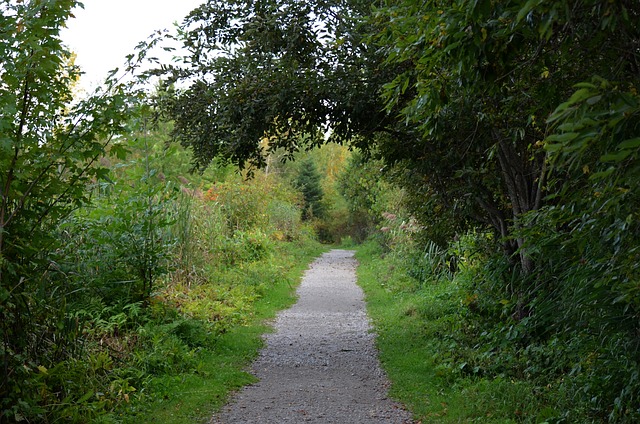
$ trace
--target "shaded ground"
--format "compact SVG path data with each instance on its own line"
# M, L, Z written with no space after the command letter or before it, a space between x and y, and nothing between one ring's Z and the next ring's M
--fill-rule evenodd
M298 290L299 300L293 307L279 314L275 324L275 333L267 335L265 347L253 366L253 372L261 381L242 390L211 422L216 424L255 423L411 423L410 414L386 397L388 381L380 368L361 290L356 284L355 268L357 264L352 251L332 250L315 261L306 273Z

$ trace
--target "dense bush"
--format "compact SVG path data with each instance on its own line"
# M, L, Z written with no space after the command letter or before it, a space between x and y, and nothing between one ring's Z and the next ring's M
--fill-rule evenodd
M638 418L637 400L638 386L638 350L635 312L612 286L618 279L609 280L602 262L590 267L589 259L596 249L580 250L580 255L572 256L571 246L567 241L546 252L546 266L534 276L525 276L503 255L495 254L496 242L490 233L470 233L459 237L445 250L431 243L420 249L420 236L395 214L385 214L382 230L374 239L380 247L377 255L383 256L387 271L376 272L390 275L377 283L394 294L396 301L408 303L403 311L423 329L412 344L433 350L433 358L427 361L442 387L454 386L463 391L480 384L484 385L483 393L476 393L479 403L489 402L484 396L496 396L501 382L507 380L521 385L523 396L535 398L540 408L522 408L518 414L523 422L537 422L543 417L546 422L635 422ZM580 267L567 266L567 260L582 263ZM558 232L548 236L558 241ZM522 305L523 293L529 301ZM459 414L475 414L469 409ZM429 407L413 405L419 410ZM402 379L395 384L406 384Z

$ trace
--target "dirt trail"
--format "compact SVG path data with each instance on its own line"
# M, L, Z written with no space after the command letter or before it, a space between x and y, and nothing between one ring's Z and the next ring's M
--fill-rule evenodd
M243 389L221 413L212 419L211 423L233 424L240 423L363 423L411 423L410 414L386 397L387 380L380 368L361 289L356 285L355 269L357 264L352 251L332 250L315 261L306 273L298 290L299 300L294 306L278 315L275 324L275 333L266 336L266 345L253 366L253 371L260 381Z

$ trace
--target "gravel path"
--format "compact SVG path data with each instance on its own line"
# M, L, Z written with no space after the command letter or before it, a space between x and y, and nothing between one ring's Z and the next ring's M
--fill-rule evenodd
M410 414L386 397L387 380L379 365L374 340L366 313L362 290L356 284L355 268L357 264L352 251L332 250L315 261L306 273L298 290L299 300L294 306L278 315L275 324L275 333L266 336L266 346L253 366L253 371L260 381L240 391L211 423L235 424L240 423L364 423L411 423Z

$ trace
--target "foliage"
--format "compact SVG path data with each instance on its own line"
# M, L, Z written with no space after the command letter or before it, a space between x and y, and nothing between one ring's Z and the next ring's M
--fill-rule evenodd
M59 31L79 1L2 2L0 88L3 114L0 123L0 319L2 327L0 405L0 422L93 422L115 420L114 414L148 395L146 389L153 375L191 373L200 366L204 351L211 349L218 336L248 321L262 299L273 289L286 299L293 284L289 276L289 255L275 255L277 240L304 250L315 244L301 224L298 198L286 184L276 181L250 185L231 181L229 167L217 163L214 170L185 179L191 154L174 146L165 147L160 138L172 126L164 124L151 128L148 109L138 105L142 93L120 82L117 70L110 73L105 82L93 95L81 100L73 99L72 88L80 73L71 54L60 42ZM203 190L228 177L228 191L217 204L203 202ZM133 72L156 41L152 41L127 58L125 73ZM250 187L249 196L233 190Z
M637 230L633 219L637 205L637 56L637 4L630 2L610 3L605 1L458 2L445 6L436 1L421 4L409 1L390 3L371 16L382 30L372 39L387 52L388 66L406 66L383 90L390 114L398 110L408 127L420 131L419 143L408 149L391 139L377 146L385 158L397 164L418 220L451 229L447 237L429 237L442 243L471 225L482 230L490 227L502 241L505 255L486 253L483 266L471 271L472 289L468 303L487 335L483 342L492 358L490 374L507 372L533 379L559 380L567 398L581 401L561 415L570 420L605 419L618 423L637 420L635 402L638 349L633 341L637 334L636 273ZM548 358L555 354L560 358L552 365ZM526 367L518 358L526 358Z
M379 175L383 165L380 161L366 160L361 153L355 152L349 159L345 167L338 177L338 190L345 200L347 204L349 214L348 223L350 236L358 242L364 241L383 220L383 213L392 211L398 206L395 197L394 186L385 180L384 175Z
M93 203L84 213L78 213L62 226L68 235L65 251L68 261L66 272L79 277L82 282L77 286L98 291L101 297L108 299L127 299L132 302L143 301L147 303L153 292L155 284L159 278L169 270L169 259L173 246L176 242L168 228L174 221L172 214L174 201L171 197L174 193L170 184L153 183L151 173L146 173L140 181L120 187L116 184L107 184L102 188L112 192ZM69 267L75 261L75 267Z
M190 53L186 60L149 72L164 77L151 111L174 121L151 128L147 108L136 106L141 94L120 83L114 71L94 96L73 102L71 89L79 72L57 35L78 1L3 2L1 24L0 107L0 313L3 337L0 421L98 420L115 411L141 412L141 400L165 390L159 382L200 370L224 335L245 324L261 300L289 285L279 248L304 249L313 244L303 214L312 205L315 230L326 240L376 238L385 258L375 276L397 273L369 289L389 307L387 336L400 347L412 342L406 362L414 374L435 373L435 387L460 389L430 407L409 400L425 418L634 422L638 420L639 367L638 212L639 151L638 40L639 5L629 0L396 1L392 2L260 0L208 1L190 13L178 35ZM307 156L302 194L294 188L291 169L276 159L303 158L301 151L333 141L358 149L339 178L344 149ZM128 56L127 71L133 71L159 38L140 44L138 55ZM454 413L451 407L460 393L473 397L475 410ZM229 163L251 167L252 182L231 174ZM522 406L517 401L542 395L545 408ZM168 133L193 152L160 142ZM183 177L192 166L204 173ZM345 203L334 194L336 178Z
M391 380L390 395L402 402L413 412L415 421L448 423L467 422L500 423L511 422L543 422L557 412L546 388L540 389L528 381L518 379L507 373L499 375L484 373L473 360L478 354L473 351L479 347L473 321L468 320L468 311L460 305L467 298L463 286L447 279L431 280L425 285L407 275L407 268L402 257L391 254L381 258L380 246L369 241L358 248L357 258L360 262L357 277L365 292L368 308L376 331L381 360Z
M0 121L0 190L2 197L0 208L0 318L2 324L2 366L0 388L0 420L18 420L28 416L43 419L43 410L32 402L44 393L37 389L39 365L49 369L76 348L74 336L80 331L65 317L67 288L53 253L60 242L51 230L73 210L89 201L87 184L105 176L106 171L97 160L106 153L111 138L126 131L127 120L136 114L131 107L137 100L138 93L127 88L112 74L102 90L83 100L72 103L72 87L79 74L69 51L62 45L59 33L78 1L32 2L10 2L2 2L0 54L2 61L0 68L0 107L3 111ZM123 154L119 148L111 148L113 155Z
M387 75L379 69L373 71L380 58L375 49L366 48L357 29L361 24L359 18L369 11L370 1L312 1L306 2L265 0L259 2L235 0L206 2L191 13L182 25L181 41L188 50L189 59L178 65L165 66L157 72L164 76L168 87L179 80L185 88L177 88L158 99L162 109L176 124L172 135L184 145L193 148L195 164L204 168L214 157L221 157L243 166L250 165L260 168L265 165L270 154L280 149L287 158L306 147L322 145L325 141L324 135L330 133L329 141L344 142L359 134L370 134L387 120L376 91ZM369 77L377 78L375 82L368 81Z
M269 223L271 228L275 229L274 237L278 240L295 240L298 236L298 232L301 227L301 213L299 209L296 205L286 201L274 199L269 203L267 212L270 219Z
M324 194L320 183L321 177L312 159L310 158L300 163L299 172L294 182L296 186L302 193L304 199L305 205L303 212L303 219L309 220L314 217L318 218L322 218L325 213L324 206L322 202Z
M462 417L479 420L485 415L499 422L507 418L524 422L537 422L541 419L574 422L634 422L637 366L636 313L615 288L621 277L611 278L612 270L596 259L601 252L599 246L576 251L574 241L558 234L528 234L544 252L549 252L545 271L538 274L536 280L522 278L503 256L495 253L495 242L489 233L471 233L459 238L444 252L432 243L423 255L416 254L412 230L400 228L397 216L386 216L389 225L380 238L391 250L382 257L384 246L370 243L363 248L367 256L359 256L364 262L362 281L368 294L372 314L380 316L377 328L383 357L396 387L393 391L423 419L446 415L454 423ZM525 403L511 402L518 408L499 419L491 401L502 396L531 399ZM528 292L533 282L539 285L524 317L513 313L523 291ZM457 396L470 391L479 397L455 407ZM449 406L441 410L434 407L435 402L423 403L425 396ZM573 260L583 263L578 269L566 265ZM451 268L451 258L455 258L455 274ZM557 217L551 217L545 223L556 222ZM411 349L407 348L406 340L412 340ZM424 360L412 359L414 353Z
M502 250L525 275L532 272L537 264L527 252L525 238L516 236L525 214L539 209L556 186L547 184L547 154L542 147L546 132L544 120L571 91L573 84L595 75L632 82L636 75L634 54L617 55L614 51L635 52L637 8L627 2L615 5L593 0L571 7L569 2L517 1L495 4L489 1L461 1L445 6L438 1L418 3L412 1L377 4L373 10L358 2L306 2L210 2L194 11L184 24L184 43L191 49L189 65L168 76L169 81L186 80L191 86L168 97L165 110L178 123L173 136L195 149L197 164L204 165L217 155L241 164L264 165L264 156L278 147L291 154L307 144L323 143L316 135L328 123L331 127L331 140L344 140L373 152L395 168L390 171L406 189L414 217L424 223L435 221L435 225L425 226L430 238L444 248L450 238L473 227L492 229L502 242ZM271 136L267 150L260 141ZM593 54L583 54L587 45Z
M317 135L331 128L331 138L363 148L366 159L379 158L381 163L354 160L341 182L354 223L362 229L360 238L380 224L378 238L402 265L409 287L417 278L422 285L456 278L462 286L460 300L470 331L448 328L461 351L447 363L466 373L515 378L535 386L546 379L557 383L559 396L577 402L557 419L633 421L638 366L637 333L637 211L638 47L638 4L627 1L493 1L417 2L409 0L365 5L358 2L211 2L195 11L185 23L184 41L192 49L190 65L169 76L169 81L188 80L191 85L166 99L164 110L178 122L174 136L195 151L198 166L219 155L238 164L263 165L267 154L279 148L289 154L324 141ZM402 187L402 215L384 203L391 187L378 185L379 173ZM400 227L415 221L416 233ZM475 342L479 355L465 350Z
M339 192L338 185L338 180L351 153L347 147L334 143L330 143L313 150L301 152L294 155L293 161L286 161L286 156L279 156L280 163L276 165L272 161L268 168L269 172L276 172L286 181L299 192L299 205L306 214L312 213L308 220L312 226L319 240L323 243L333 243L338 242L348 234L348 214L346 201ZM304 204L304 189L300 185L302 175L310 173L317 182L311 185L316 187L308 193L313 197L322 194L321 198L315 201L315 212Z
M78 179L80 199L55 216L56 220L42 219L49 227L35 227L49 244L32 244L41 248L35 264L43 270L14 267L34 281L21 286L26 290L21 295L29 306L29 340L38 351L23 352L4 349L11 374L10 396L3 397L1 422L23 420L79 422L107 420L118 421L116 414L139 414L144 403L167 391L152 384L155 380L179 375L191 376L223 357L212 354L221 335L250 323L260 307L271 312L289 298L295 280L291 280L289 258L298 254L295 248L313 255L319 250L309 231L302 226L299 196L294 189L274 175L245 182L230 173L225 166L185 178L182 174L190 157L184 149L164 145L162 135L168 126L150 127L147 112L137 108L126 123L136 131L102 147L104 152L87 162L88 179ZM217 382L221 396L247 378L240 370L258 346L259 334L255 329L254 341L238 353L228 377ZM102 179L97 179L93 168L100 170ZM28 366L14 367L14 360ZM276 243L291 245L289 250Z
M568 101L560 105L549 119L555 130L545 141L551 157L552 170L561 198L529 218L527 229L523 230L544 269L536 280L541 293L532 293L532 313L528 327L533 331L545 328L551 339L570 340L571 348L583 354L567 364L575 378L566 382L565 387L570 394L581 400L592 414L604 417L614 422L634 422L639 412L631 407L640 388L636 378L639 351L636 342L638 330L637 249L638 229L634 217L638 208L637 166L637 147L634 142L638 126L638 101L636 93L598 78L591 83L580 84Z
M170 371L166 374L154 375L146 386L145 393L138 393L137 401L126 405L122 410L123 422L163 422L186 423L209 421L214 412L226 402L231 392L254 381L254 377L245 371L262 345L262 334L268 330L263 321L273 318L277 310L288 306L295 300L292 291L310 260L319 254L322 248L318 243L310 243L308 239L304 244L282 243L277 246L277 254L269 261L259 261L250 265L251 271L237 269L217 272L218 280L213 284L203 284L196 287L174 286L165 295L174 302L180 302L182 307L195 306L190 299L199 298L225 304L229 309L215 318L216 328L214 341L195 351L190 368L184 372ZM210 313L208 306L197 310ZM220 311L220 307L214 307L215 311ZM199 344L197 336L194 341Z

